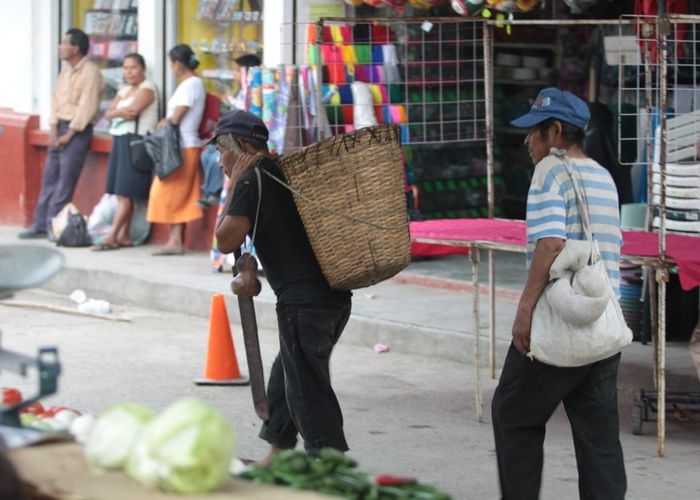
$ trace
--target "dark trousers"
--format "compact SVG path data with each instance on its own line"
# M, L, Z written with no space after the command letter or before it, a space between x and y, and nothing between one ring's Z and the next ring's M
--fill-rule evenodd
M511 345L507 355L499 383L493 398L492 413L502 499L535 500L539 495L543 462L543 446L546 424L559 403L563 403L571 425L579 476L579 495L581 499L623 499L626 491L626 479L622 450L620 442L616 384L620 354L587 366L572 368L560 368L533 361L521 354Z
M298 305L277 305L280 343L280 351L272 366L267 393L271 419L264 423L259 437L280 448L295 448L298 434L302 435L306 450L317 450L326 446L346 452L348 447L343 430L343 416L336 396L332 388L329 367L330 355L348 320L351 308L349 299L343 300L329 299L310 304Z
M77 133L69 143L60 149L49 149L42 180L42 185L37 206L35 210L32 227L38 230L49 231L51 227L51 219L58 214L63 207L72 200L73 194L81 173L93 134L92 126L88 125L82 132ZM59 122L59 137L69 129L68 122Z

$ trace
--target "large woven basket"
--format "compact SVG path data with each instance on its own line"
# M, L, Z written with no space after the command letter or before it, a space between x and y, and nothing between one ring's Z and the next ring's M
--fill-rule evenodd
M410 244L408 220L404 189L404 178L398 126L380 125L332 137L280 158L280 165L292 190L295 202L315 255L326 278L333 289L350 290L369 286L393 276L406 267L410 261Z

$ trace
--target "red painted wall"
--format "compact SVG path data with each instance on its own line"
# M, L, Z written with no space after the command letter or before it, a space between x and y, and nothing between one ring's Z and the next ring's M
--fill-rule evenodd
M39 130L39 116L16 113L9 109L0 108L0 223L28 227L31 223L41 184L41 178L47 153L48 131ZM73 202L82 213L89 214L104 192L111 141L110 136L96 135L91 142L91 147L74 195ZM216 208L209 208L202 219L187 224L185 235L185 244L188 249L209 251L216 220ZM159 224L153 224L149 243L164 243L167 238L167 226Z

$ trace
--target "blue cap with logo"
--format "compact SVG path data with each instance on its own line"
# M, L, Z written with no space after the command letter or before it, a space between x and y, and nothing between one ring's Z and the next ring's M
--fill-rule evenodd
M585 129L590 117L590 112L586 103L575 95L567 91L563 91L557 88L549 87L540 91L534 103L531 108L530 112L512 121L511 124L516 127L525 128L529 128L548 119L554 119L571 124L581 129Z

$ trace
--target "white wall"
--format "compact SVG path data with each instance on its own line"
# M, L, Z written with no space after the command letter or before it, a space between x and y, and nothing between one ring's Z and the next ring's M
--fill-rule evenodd
M47 127L52 88L58 73L57 43L59 28L58 23L59 9L58 2L43 0L18 1L14 0L0 0L0 46L5 48L4 77L0 79L0 107L7 107L19 112L40 114L42 121L42 127Z

